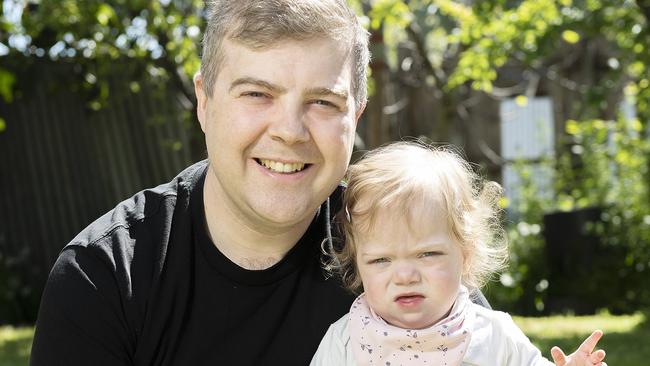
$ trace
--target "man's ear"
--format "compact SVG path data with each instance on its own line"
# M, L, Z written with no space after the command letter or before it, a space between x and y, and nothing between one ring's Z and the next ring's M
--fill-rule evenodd
M200 72L198 72L193 76L194 86L197 102L197 117L199 121L201 128L205 134L206 130L207 108L208 97L203 88L203 78Z

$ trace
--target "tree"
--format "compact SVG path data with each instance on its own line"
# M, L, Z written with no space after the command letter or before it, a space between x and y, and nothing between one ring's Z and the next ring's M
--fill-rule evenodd
M178 99L188 112L196 109L192 77L200 65L199 50L203 24L203 0L171 0L149 1L144 0L82 1L68 0L48 1L5 0L0 25L0 55L3 48L5 53L0 59L0 94L6 102L11 102L15 83L15 70L28 68L36 60L45 58L58 62L78 65L81 77L76 84L87 91L89 107L95 110L100 110L108 99L112 89L118 88L138 92L141 86L138 81L147 80L158 86L176 90ZM113 84L109 82L111 76L120 74L123 83ZM187 113L184 118L193 121L193 113ZM196 147L196 155L200 156L202 148Z
M650 55L647 48L649 38L648 17L650 7L648 1L584 0L534 0L513 1L499 0L477 1L465 6L462 1L440 0L378 0L372 2L368 13L372 28L383 27L394 69L405 65L397 65L397 47L405 46L418 56L418 68L409 67L417 80L425 81L441 91L449 93L468 86L496 98L521 94L534 95L541 79L580 94L589 108L575 111L580 117L604 112L600 102L608 92L621 89L630 83L636 86L634 93L647 91L647 65ZM519 69L523 77L514 86L500 76L513 67ZM638 98L639 113L647 113L644 98Z

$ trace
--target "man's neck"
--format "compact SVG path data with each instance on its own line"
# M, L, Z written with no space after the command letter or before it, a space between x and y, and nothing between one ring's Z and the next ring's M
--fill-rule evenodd
M217 182L207 174L204 189L204 211L209 237L220 252L233 262L243 268L253 270L259 270L269 268L281 260L286 254L300 239L309 227L310 221L284 227L265 225L261 222L255 223L250 220L246 220L246 216L236 210L231 202L222 194L220 189L213 185Z

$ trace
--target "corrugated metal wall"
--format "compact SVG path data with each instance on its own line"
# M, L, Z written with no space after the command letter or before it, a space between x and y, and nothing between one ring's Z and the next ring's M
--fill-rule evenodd
M143 88L140 93L123 92L111 94L109 106L101 111L93 111L87 108L87 100L59 85L56 89L48 81L48 72L40 68L41 77L32 79L45 81L22 90L23 97L10 104L0 103L0 115L6 120L7 128L0 135L0 271L21 271L21 284L0 284L0 286L17 286L27 302L37 294L61 248L89 223L119 202L141 189L167 181L190 163L189 133L179 117L181 113L172 92L159 94ZM22 304L27 319L37 304ZM0 281L5 280L0 272Z
M516 160L528 160L533 182L547 198L551 198L553 194L552 182L553 174L550 167L537 163L538 159L552 157L555 152L553 109L552 100L548 97L529 98L524 105L518 105L514 98L505 99L500 105L500 119L501 153L506 162L502 168L502 180L506 197L512 202L512 207L516 207L520 200L520 193L521 179L513 164Z

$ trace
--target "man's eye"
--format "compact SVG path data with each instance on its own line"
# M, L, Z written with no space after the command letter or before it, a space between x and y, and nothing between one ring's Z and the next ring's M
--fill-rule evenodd
M329 101L325 100L315 100L313 103L317 105L321 105L322 106L338 108L335 104Z
M251 91L253 92L247 92L242 95L255 98L257 98L265 97L265 94L261 92Z

